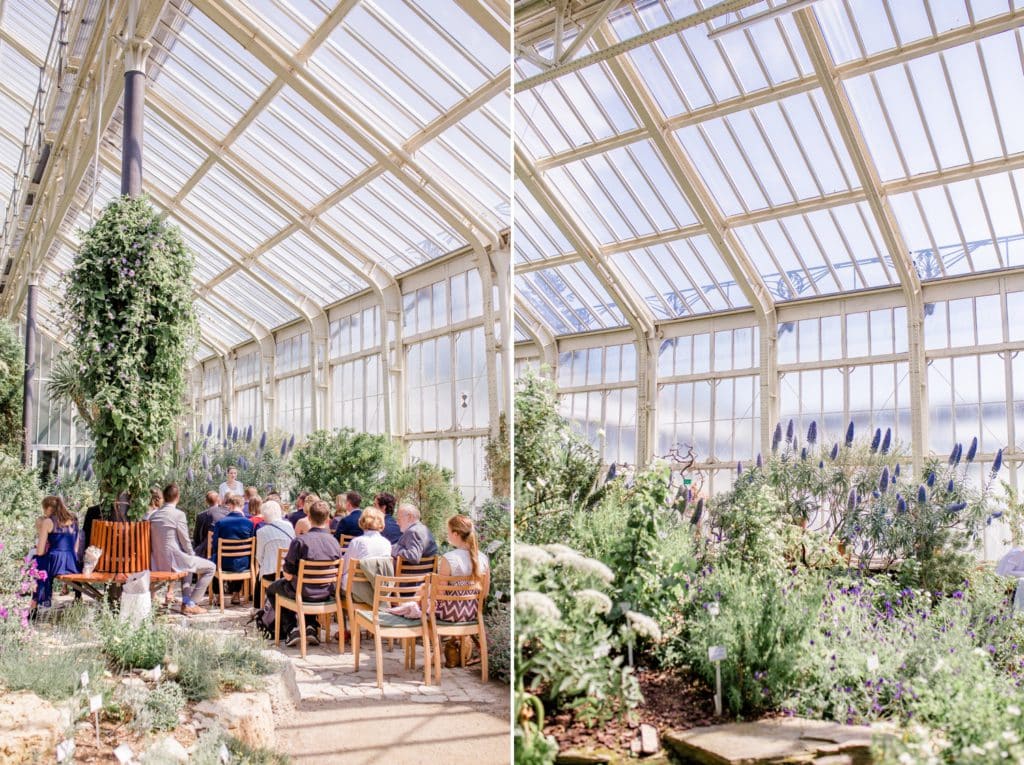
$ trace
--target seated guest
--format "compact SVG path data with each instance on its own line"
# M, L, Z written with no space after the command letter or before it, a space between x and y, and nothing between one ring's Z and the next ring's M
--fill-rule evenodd
M375 506L383 512L385 520L385 526L382 532L383 536L392 544L396 543L401 536L402 531L394 517L396 498L391 493L383 492L376 495L374 502Z
M245 515L243 511L244 502L241 495L229 494L227 501L229 513L214 525L210 557L216 564L219 541L223 539L236 540L244 540L251 539L254 535L253 525ZM222 571L236 573L247 571L250 567L251 561L249 556L224 558L221 563ZM227 582L227 591L232 593L232 605L239 605L241 601L240 594L243 584L242 580L232 580Z
M454 549L446 553L438 563L438 573L442 576L486 577L489 571L489 561L487 555L479 550L478 542L472 519L464 515L455 515L447 521L448 542ZM449 601L439 603L436 611L438 618L448 621L470 621L477 618L477 601Z
M194 530L192 545L197 555L204 557L209 557L208 542L208 533L218 521L227 515L228 511L226 504L221 502L221 496L215 491L210 490L205 494L206 509L197 515Z
M397 510L396 519L402 533L398 541L392 545L391 552L392 557L401 558L412 563L417 563L423 558L435 557L438 552L437 544L429 528L421 522L420 510L415 506L409 503L402 503Z
M142 519L148 521L153 512L163 506L164 502L163 493L161 489L155 487L151 489L150 500L147 511Z
M103 505L99 504L89 507L86 511L82 526L82 532L79 536L78 551L79 564L82 565L85 550L90 544L93 521L128 522L128 494L123 492L118 497L112 505Z
M281 594L288 598L296 598L295 587L300 561L332 561L341 558L341 551L337 541L329 534L329 523L330 509L326 502L316 502L310 508L308 517L311 527L307 533L294 539L291 543L283 563L283 578L272 583L267 590L267 602L262 619L265 626L272 631L277 596ZM291 646L298 644L300 639L294 612L282 609L280 631L287 636L286 645ZM301 596L304 601L320 602L334 598L333 585L305 585ZM307 624L307 642L313 645L319 645L316 622Z
M31 609L34 613L37 606L49 607L51 603L53 583L56 577L65 574L80 573L76 550L79 533L77 518L69 511L64 502L59 496L46 496L42 502L42 516L36 521L37 539L35 560L37 569L46 573L46 577L38 581L35 593L32 598Z
M254 529L258 529L264 522L264 519L261 514L263 503L259 496L253 496L247 500L245 507L246 514Z
M336 526L335 535L339 540L341 535L354 536L360 536L363 532L359 525L359 520L362 512L360 508L361 502L361 495L355 491L349 491L344 494L343 506L344 510L344 515Z
M287 519L294 527L299 520L306 516L305 508L306 502L309 492L305 491L299 492L299 494L295 502L295 510L287 516Z
M262 507L263 524L256 530L256 555L259 575L268 585L276 579L277 553L279 549L287 549L297 533L287 520L283 518L281 506L277 501L269 500ZM258 608L262 605L259 600L260 589L258 585L254 590L254 607Z
M279 492L273 491L269 491L264 498L264 501L268 501L272 500L280 504L282 500Z
M296 536L301 536L308 532L312 526L309 517L302 517L295 525L294 530Z
M259 498L258 490L253 486L248 486L244 492L244 505L243 509L246 515L250 516L254 514L249 506L250 500L254 497Z
M387 558L391 556L391 545L381 533L385 526L384 515L378 507L374 506L362 511L359 519L359 523L363 533L351 541L345 551L342 587L347 584L348 565L349 560L361 560L369 558Z
M215 571L213 562L194 554L188 535L187 521L184 512L177 508L179 490L177 484L169 484L164 491L165 505L154 512L150 518L152 554L151 559L151 570L158 571L192 572L196 574L196 581L192 586L182 585L182 613L188 615L204 613L205 609L199 606L194 598L199 598L207 589Z
M339 494L335 496L334 513L330 522L330 527L331 533L336 535L338 526L347 513L346 504L346 499L344 494Z

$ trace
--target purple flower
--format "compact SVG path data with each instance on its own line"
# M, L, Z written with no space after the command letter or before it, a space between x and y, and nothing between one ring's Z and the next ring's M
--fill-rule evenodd
M290 438L288 444L288 449L289 451L293 449L295 445L295 438L294 433Z
M966 502L960 502L947 505L945 509L947 513L951 514L959 512L966 508Z
M998 473L1001 467L1003 459L1003 450L999 449L991 467L991 475L994 476Z
M888 466L884 466L879 481L878 489L880 493L886 493L889 485L890 475Z
M761 454L759 453L756 458L756 467L760 470L763 466L763 459Z
M892 434L890 428L887 428L884 435L881 445L880 450L882 454L888 453L891 445L891 440Z
M787 426L786 433L786 439L787 443L792 443L794 439L795 433L795 426L794 421L790 419Z
M929 488L933 488L936 479L936 475L934 471L931 471L928 476L926 483Z
M881 442L882 434L880 428L875 430L875 433L870 444L870 449L872 453L876 453L878 450Z
M259 449L262 451L266 446L267 439L267 435L266 431L263 431L259 443Z
M947 484L946 489L947 493L952 494L955 490L955 485L953 479L950 479Z
M806 447L801 448L801 455L800 459L802 460L806 460L808 455L808 451Z
M772 443L772 450L773 452L777 451L782 439L782 427L780 422L776 426L773 436Z
M212 421L208 423L208 425L206 434L208 438L209 437L212 436L213 432L213 425Z
M925 504L927 500L927 494L926 489L924 485L919 485L917 496L917 502L920 504Z
M246 443L251 443L253 438L253 426L250 424L246 430L245 439Z
M856 508L858 501L857 493L855 488L851 488L848 497L848 509L852 511Z
M837 459L839 451L839 443L835 443L830 453L830 458L833 462Z
M807 436L807 440L808 444L812 446L816 443L818 435L816 421L812 421L808 429Z
M854 440L855 430L853 421L851 420L848 426L845 437L845 443L847 447L852 446Z
M978 438L974 437L969 447L965 458L967 463L971 463L974 459L977 453L978 445Z
M897 512L902 513L907 512L907 505L906 501L902 496L898 496L897 503Z
M893 473L893 482L900 476L901 472L901 467L898 462L895 466Z
M287 439L283 439L280 449L280 455L282 458L286 455L288 443L287 444Z
M743 468L742 461L738 461L737 464L736 468L737 472L737 475L742 475L743 471Z

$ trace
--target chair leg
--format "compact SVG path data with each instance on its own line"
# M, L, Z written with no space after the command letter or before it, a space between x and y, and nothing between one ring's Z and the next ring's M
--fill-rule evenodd
M481 661L481 666L482 682L488 682L489 678L488 665L488 657L487 638L485 630L482 625L479 634L479 646Z
M437 683L440 687L441 683L441 645L440 638L437 632L436 624L432 624L431 634L433 639L433 660Z
M345 626L343 612L339 605L337 609L336 618L338 625L338 642L339 646L338 649L339 654L343 654L345 646Z
M302 658L306 658L307 647L305 615L301 610L297 612L298 625L300 640L300 654Z
M426 625L423 625L422 637L423 643L424 659L423 663L424 667L424 685L431 685L431 660L429 631ZM413 658L415 661L415 639L413 639Z
M383 642L380 636L379 632L375 631L374 634L377 681L378 688L383 688Z
M280 646L281 607L279 599L275 604L275 646Z
M352 645L354 657L354 669L357 673L359 669L360 651L360 632L358 624L354 621L351 621L351 631Z
M219 605L221 613L225 613L224 596L224 581L223 576L218 576L219 601Z

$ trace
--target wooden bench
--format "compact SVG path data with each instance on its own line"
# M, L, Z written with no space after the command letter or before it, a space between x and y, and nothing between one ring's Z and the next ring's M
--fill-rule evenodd
M103 551L92 574L67 574L58 576L57 580L68 584L72 589L99 600L105 596L96 586L113 585L119 590L131 574L150 570L151 542L150 522L146 521L132 522L93 521L89 543ZM184 578L188 572L150 571L150 590Z

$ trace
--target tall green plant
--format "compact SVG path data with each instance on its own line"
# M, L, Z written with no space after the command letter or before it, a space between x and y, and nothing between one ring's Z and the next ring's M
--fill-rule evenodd
M194 257L186 248L178 229L169 224L145 198L120 198L108 204L94 226L83 235L82 245L66 278L65 322L72 340L72 363L78 376L86 412L82 412L97 444L94 465L103 499L110 501L122 491L131 495L133 517L141 517L148 499L148 490L161 446L171 439L183 408L187 386L186 364L192 352L198 324L190 287Z
M309 435L304 443L296 447L292 456L296 486L301 489L311 490L323 497L333 497L350 489L369 497L385 487L387 479L402 467L400 448L386 435L355 432L349 428L336 431L318 430Z
M447 519L462 511L464 501L460 491L454 484L454 476L451 471L423 461L417 461L387 477L385 488L396 496L399 502L411 502L420 509L422 521L438 539L444 539Z
M0 322L0 449L16 455L23 441L22 425L24 361L24 348L13 327L5 322Z

